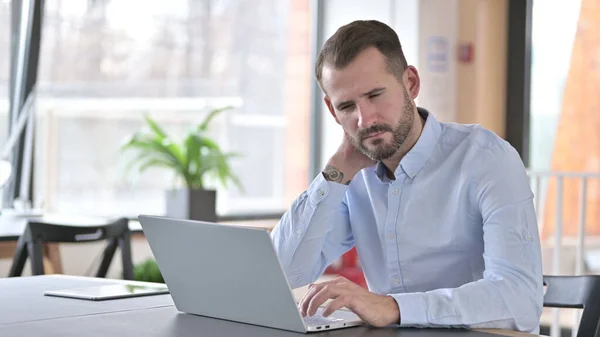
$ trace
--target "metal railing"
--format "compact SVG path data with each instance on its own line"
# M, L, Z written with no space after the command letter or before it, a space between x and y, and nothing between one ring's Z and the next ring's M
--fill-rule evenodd
M546 206L555 208L547 211L553 211L555 215L554 241L552 247L552 271L544 270L544 274L552 274L556 275L560 274L561 261L563 248L564 210L565 179L576 180L579 185L577 229L575 244L575 248L574 275L584 275L585 258L586 218L588 206L588 185L590 181L596 179L600 180L600 173L592 172L543 171L530 170L528 172L535 196L535 206L541 231L546 223L545 214L548 214L544 208ZM555 337L560 336L560 309L553 307L552 312L551 336ZM554 205L550 205L546 201L549 191L548 185L552 179L555 179L555 188L556 201ZM577 330L580 320L580 310L574 310L571 329L573 337L577 336Z

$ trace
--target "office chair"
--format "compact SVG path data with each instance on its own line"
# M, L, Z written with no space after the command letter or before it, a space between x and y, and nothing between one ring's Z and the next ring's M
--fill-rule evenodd
M572 308L583 309L577 335L577 337L589 337L593 336L600 337L600 330L598 326L600 322L600 275L586 275L582 276L543 276L544 283L547 287L543 304L545 307L560 308Z
M9 275L9 277L21 276L26 260L29 255L33 275L44 275L43 254L43 243L67 243L90 242L104 240L109 241L103 252L103 257L95 277L106 277L107 272L118 245L121 251L123 270L123 279L133 280L133 266L131 254L130 234L127 218L122 218L104 225L89 226L81 226L65 225L35 221L30 221L27 225L24 232L19 238Z

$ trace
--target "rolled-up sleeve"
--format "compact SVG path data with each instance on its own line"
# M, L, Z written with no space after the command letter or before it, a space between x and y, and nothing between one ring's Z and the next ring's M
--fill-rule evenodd
M292 288L300 287L314 281L322 274L326 267L345 252L353 247L354 243L348 218L348 209L344 199L348 186L326 180L320 173L313 181L307 190L298 197L271 233L273 243L289 282Z
M476 328L502 328L537 333L543 305L543 283L541 250L533 199L526 171L519 156L512 147L505 146L496 151L490 151L488 158L482 158L482 163L473 185L473 194L482 217L484 238L484 255L485 271L482 279L456 288L440 289L419 293L389 294L395 298L400 310L401 326L454 326Z

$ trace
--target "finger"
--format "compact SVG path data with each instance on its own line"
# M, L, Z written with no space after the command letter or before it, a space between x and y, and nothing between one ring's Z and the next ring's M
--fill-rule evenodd
M325 302L329 299L336 299L340 294L340 287L336 284L329 284L325 286L313 296L309 303L308 308L307 315L311 316L315 315L319 307Z
M308 305L310 301L313 297L324 285L325 284L313 284L309 285L308 290L298 305L298 307L302 316L306 316L306 313L308 309Z
M324 287L328 285L341 284L345 284L348 280L343 277L337 277L335 279L317 284L313 283L309 284L307 293L304 295L303 299L299 302L298 307L302 316L306 316L308 309L309 304L313 297Z
M325 308L322 314L325 317L327 317L337 310L341 309L341 308L349 305L349 297L345 296L339 296L328 304Z
M342 276L338 276L340 277L337 277L333 280L329 281L331 282L329 283L338 284L349 282L350 281L346 278Z

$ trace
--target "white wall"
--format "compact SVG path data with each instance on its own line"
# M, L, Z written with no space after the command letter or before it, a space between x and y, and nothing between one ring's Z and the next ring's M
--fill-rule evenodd
M418 45L419 61L420 67L418 68L421 80L420 99L418 104L433 113L438 120L451 122L456 120L456 42L458 34L458 16L459 0L420 0L419 9Z

